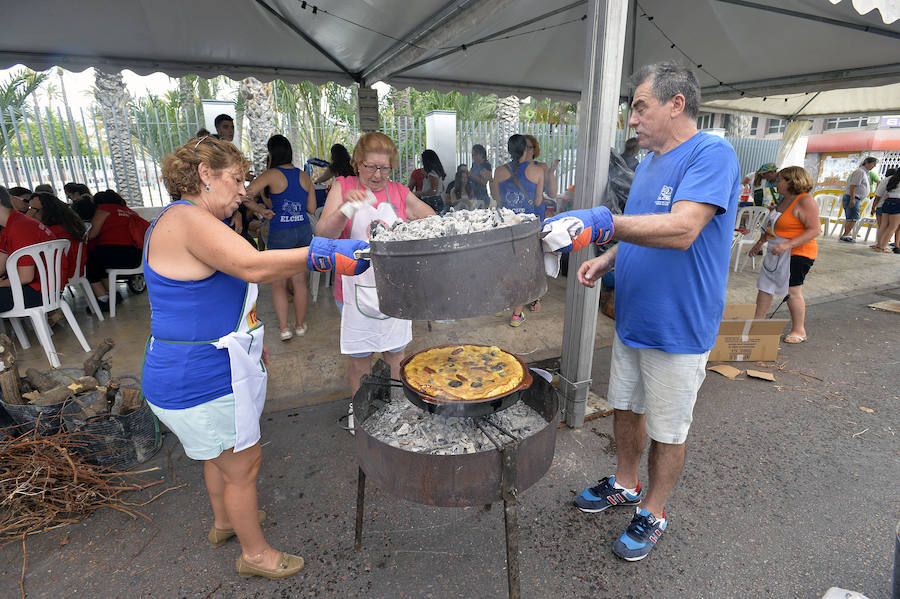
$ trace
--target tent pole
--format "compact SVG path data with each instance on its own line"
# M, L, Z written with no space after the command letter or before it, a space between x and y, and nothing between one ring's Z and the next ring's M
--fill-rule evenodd
M588 4L584 76L579 117L579 136L574 208L588 208L600 204L607 185L610 149L614 144L623 58L628 5L628 0L591 0ZM571 427L583 427L592 366L599 297L599 285L589 290L577 281L577 269L583 261L592 257L592 247L570 254L560 375L560 388L565 397L566 423Z

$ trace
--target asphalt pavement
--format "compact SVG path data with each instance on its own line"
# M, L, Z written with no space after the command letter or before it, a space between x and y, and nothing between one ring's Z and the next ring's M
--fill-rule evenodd
M890 597L894 531L900 514L900 367L898 361L900 315L867 308L872 302L900 298L900 287L821 301L808 307L808 343L782 346L777 363L731 365L773 371L775 383L743 377L733 381L710 371L698 397L685 468L667 507L669 525L653 552L643 562L627 563L612 555L611 546L631 518L627 507L589 516L570 506L574 494L612 471L616 460L611 418L591 420L581 430L559 429L553 466L540 481L522 494L519 508L523 598L819 598L831 585L856 590L873 599ZM155 598L308 597L425 598L434 599L507 597L502 506L457 509L419 506L368 488L363 549L352 550L357 469L351 437L335 425L347 406L345 400L263 415L264 462L259 484L261 505L270 515L263 529L273 546L305 556L308 565L300 575L283 581L239 578L234 571L237 542L213 549L204 540L211 521L200 465L187 459L178 443L169 437L156 457L144 466L161 468L142 476L164 478L166 485L185 484L142 508L151 521L104 509L77 524L28 538L25 588L28 597ZM0 548L0 599L20 597L19 581L23 564L22 543L16 541ZM610 355L608 347L595 354L595 390L604 393ZM150 497L162 487L131 497L136 502Z

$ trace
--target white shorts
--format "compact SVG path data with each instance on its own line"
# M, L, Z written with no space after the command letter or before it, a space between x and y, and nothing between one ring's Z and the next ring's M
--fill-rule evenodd
M182 444L187 457L196 460L208 460L218 457L222 452L235 446L236 433L235 424L235 399L233 393L215 399L189 408L179 409L168 409L149 404L152 411L178 438Z
M634 348L624 345L616 333L613 344L609 384L608 399L613 408L646 415L646 430L649 437L655 441L670 444L680 444L685 442L692 420L692 414L698 391L705 378L705 368L710 351L700 354L668 353L660 350L644 348Z

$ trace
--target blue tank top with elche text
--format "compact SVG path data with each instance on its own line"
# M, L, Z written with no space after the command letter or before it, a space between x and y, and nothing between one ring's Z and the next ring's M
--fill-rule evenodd
M301 226L310 227L310 223L307 213L307 204L308 192L302 187L300 175L302 171L296 168L288 168L274 167L285 176L287 183L285 190L279 193L270 193L270 199L275 216L270 221L269 230L274 231Z
M518 165L516 175L519 185L516 184L511 177L507 179L499 184L500 206L511 210L516 213L522 213L537 214L534 202L536 191L536 184L527 179L525 172L531 162L523 162ZM506 166L508 170L510 166L508 163Z
M203 280L175 280L157 273L149 265L149 243L154 227L173 204L191 204L185 201L176 201L168 205L152 223L147 233L143 261L143 267L151 309L151 335L146 349L142 377L143 394L152 405L168 409L182 409L192 407L232 393L230 364L228 352L216 348L210 343L232 332L241 316L248 283L219 270Z

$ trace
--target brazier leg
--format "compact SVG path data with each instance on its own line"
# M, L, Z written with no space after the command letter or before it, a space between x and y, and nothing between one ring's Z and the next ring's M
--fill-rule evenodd
M504 512L507 554L507 567L508 579L509 599L520 599L519 541L518 536L518 524L517 501L513 500L504 500Z
M358 468L358 475L357 504L355 530L355 539L354 550L360 550L362 545L362 534L364 511L365 490L366 476L362 469Z

